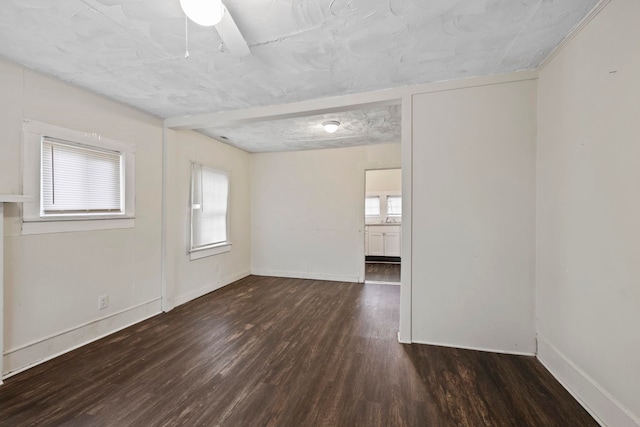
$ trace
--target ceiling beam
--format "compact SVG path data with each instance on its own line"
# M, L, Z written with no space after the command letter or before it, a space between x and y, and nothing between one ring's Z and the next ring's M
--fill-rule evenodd
M211 127L225 126L308 116L325 114L352 110L356 109L382 106L397 105L401 104L401 97L391 97L387 94L383 96L379 91L310 100L306 101L251 108L247 109L166 119L164 123L166 128L179 129L200 129Z
M478 77L442 82L431 83L330 97L297 102L238 110L179 117L165 119L164 124L166 128L175 129L202 129L300 117L326 114L365 108L370 108L382 106L400 105L403 96L415 94L453 90L469 87L490 85L538 78L538 70L533 70Z

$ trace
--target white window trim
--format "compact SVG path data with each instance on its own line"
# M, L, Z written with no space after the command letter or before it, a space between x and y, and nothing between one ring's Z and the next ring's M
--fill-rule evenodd
M23 123L23 193L32 197L34 201L23 203L23 214L22 235L49 233L129 228L134 227L135 223L135 145L105 138L97 134L78 131L26 119ZM43 216L41 210L41 143L44 136L97 148L118 151L124 155L124 189L125 212L117 215L112 214L94 215L79 214L49 215Z
M231 251L232 243L230 239L230 213L231 185L231 173L223 169L191 161L190 165L189 180L190 184L189 195L189 222L188 251L190 261L201 259L207 257L213 256ZM226 223L226 241L217 243L203 247L193 248L193 206L194 204L192 199L193 195L193 166L196 165L212 169L219 173L227 175L228 181Z
M189 251L189 256L191 261L196 260L207 257L213 256L231 251L232 243L228 241L226 242L204 248L200 248L194 249Z

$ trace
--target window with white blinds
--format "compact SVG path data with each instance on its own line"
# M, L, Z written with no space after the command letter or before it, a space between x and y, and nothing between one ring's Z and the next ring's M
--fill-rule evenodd
M58 215L73 214L77 215L108 214L119 214L124 212L123 178L122 169L123 155L116 151L98 149L48 137L43 137L42 142L41 165L41 208L44 215Z
M402 214L402 196L387 196L387 216L400 217Z
M23 202L22 235L35 234L130 228L135 227L135 144L111 139L94 132L80 131L26 119L23 123L23 192L33 198L32 202Z
M191 251L197 251L221 245L228 244L228 221L229 173L198 164L192 162L191 170Z
M380 216L380 196L369 196L365 198L365 216Z

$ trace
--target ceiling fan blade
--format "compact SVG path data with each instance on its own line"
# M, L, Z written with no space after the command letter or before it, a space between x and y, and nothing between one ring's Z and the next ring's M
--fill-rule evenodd
M224 5L224 12L222 20L215 27L221 38L226 49L228 49L231 54L235 56L245 56L251 54L250 49L227 8Z

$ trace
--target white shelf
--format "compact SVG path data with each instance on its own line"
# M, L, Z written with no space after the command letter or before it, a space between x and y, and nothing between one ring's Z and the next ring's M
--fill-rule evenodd
M0 194L0 203L7 202L17 203L33 201L33 198L31 196L19 195L4 194Z

